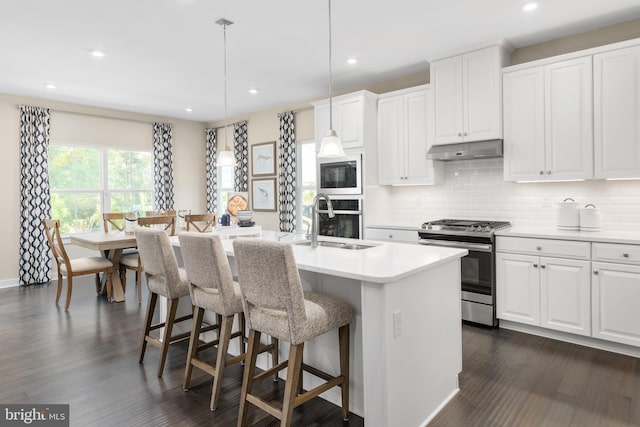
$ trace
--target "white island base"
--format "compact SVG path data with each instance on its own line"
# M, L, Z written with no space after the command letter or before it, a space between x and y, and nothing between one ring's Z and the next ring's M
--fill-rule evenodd
M389 243L383 243L378 247L357 251L320 247L315 249L294 245L294 251L304 289L333 296L351 304L354 310L354 318L350 327L350 411L363 417L367 426L425 426L458 391L458 375L462 369L461 317L460 308L460 258L466 254L464 250ZM338 333L336 329L304 344L304 362L330 373L339 373ZM333 388L320 396L340 407L340 389ZM321 382L305 372L304 389L310 389ZM230 240L224 243L233 271L236 267ZM258 358L258 366L265 369L272 364L266 353ZM288 343L282 342L280 346L280 361L288 357ZM229 353L237 354L240 348L232 341Z

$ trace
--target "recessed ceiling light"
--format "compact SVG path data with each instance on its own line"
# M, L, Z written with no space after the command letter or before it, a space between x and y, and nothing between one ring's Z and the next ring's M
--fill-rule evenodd
M524 3L522 6L522 10L525 12L531 12L535 10L539 7L539 3L536 1L531 1Z
M349 58L347 61L348 64L353 65L358 63L356 62L358 62L356 58Z
M248 91L250 94L255 95L260 91L256 88L250 88Z
M105 56L104 52L103 52L99 50L93 50L90 52L92 56L97 58L101 58Z
M52 89L50 90L56 89L56 86L54 84L50 83L49 83L44 86L48 89Z
M187 112L191 112L194 110L190 107L186 107L185 110Z

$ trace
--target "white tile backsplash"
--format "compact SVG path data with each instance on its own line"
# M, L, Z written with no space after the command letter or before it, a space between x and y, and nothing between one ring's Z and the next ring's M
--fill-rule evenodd
M430 186L366 187L365 224L391 224L419 226L423 221L444 218L507 220L516 225L556 227L556 204L570 196L582 206L591 203L600 209L603 229L614 231L629 230L640 231L640 181L635 180L621 181L594 180L578 182L566 182L516 183L503 181L503 158L470 160L447 162L445 166L445 181L442 185Z

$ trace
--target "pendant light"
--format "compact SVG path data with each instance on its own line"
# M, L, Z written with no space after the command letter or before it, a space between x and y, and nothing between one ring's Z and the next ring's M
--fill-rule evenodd
M322 140L319 152L317 157L339 157L345 155L340 138L337 133L333 128L332 117L333 113L332 108L332 51L331 16L331 0L328 0L329 24L329 121L329 129L326 135Z
M227 53L226 30L228 26L234 23L223 18L215 22L223 27L224 47L224 125L223 129L224 137L224 150L219 153L217 157L217 166L228 166L235 167L236 165L235 156L233 152L229 147L227 141L227 64Z

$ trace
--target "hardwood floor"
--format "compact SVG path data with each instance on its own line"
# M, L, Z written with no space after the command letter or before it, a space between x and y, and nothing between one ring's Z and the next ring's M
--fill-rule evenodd
M134 285L127 289L127 302L108 304L104 297L95 295L92 277L77 279L69 312L54 304L55 284L14 288L0 289L0 403L70 403L71 426L231 426L236 424L242 366L234 365L226 369L218 410L208 410L212 379L195 369L191 388L187 393L181 389L187 348L185 341L170 348L164 376L158 380L156 372L159 351L149 347L143 366L137 363L146 298L145 290L142 305L138 305ZM463 325L463 371L460 376L460 392L431 423L429 427L506 426L640 426L640 359L511 331ZM342 424L339 408L321 399L316 399L295 410L295 426L363 426L363 418L352 415L349 423ZM268 400L278 398L284 390L284 382L260 382L262 396ZM278 426L276 419L252 408L250 416L256 426ZM216 351L210 350L212 361Z
M147 295L143 290L143 303L138 305L134 279L132 275L128 282L126 303L107 303L104 296L96 296L93 277L76 278L69 312L54 304L56 283L0 289L0 404L41 404L70 403L70 426L236 426L242 377L242 366L238 364L226 368L218 409L209 411L212 378L194 368L191 390L184 392L182 386L187 349L187 341L171 345L163 378L156 378L159 350L148 345L144 365L137 364ZM294 424L301 426L364 426L363 418L352 414L349 423L342 423L341 409L319 397L294 410ZM259 383L261 397L267 400L278 399L284 392L284 382L267 380ZM249 418L257 426L279 426L278 420L250 407ZM207 350L214 362L215 349Z

